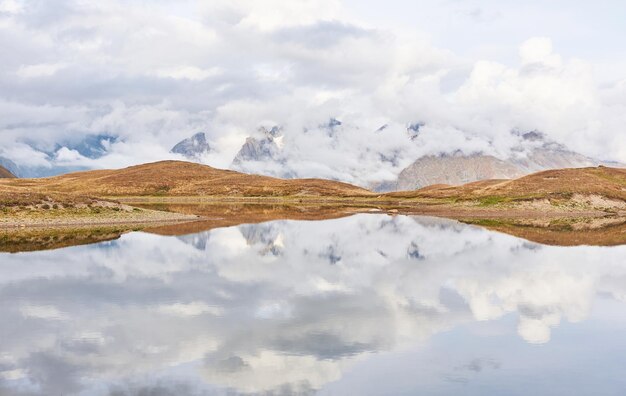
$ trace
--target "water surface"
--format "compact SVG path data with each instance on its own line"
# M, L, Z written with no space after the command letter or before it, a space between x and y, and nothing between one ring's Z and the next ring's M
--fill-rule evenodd
M421 217L362 214L349 217L320 221L277 221L220 228L200 233L174 237L138 232L129 233L116 240L48 251L0 255L0 395L218 395L229 394L414 395L518 395L622 394L626 393L626 247L564 247L546 246L452 221Z

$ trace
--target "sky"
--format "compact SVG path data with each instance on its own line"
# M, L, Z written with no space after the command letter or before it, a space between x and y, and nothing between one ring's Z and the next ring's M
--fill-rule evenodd
M282 163L252 164L247 171L305 177L324 177L362 184L394 179L403 168L421 156L454 152L490 154L505 159L519 142L513 131L538 131L576 151L600 159L626 162L626 80L625 3L618 1L581 1L443 0L435 1L311 0L113 1L101 2L78 0L39 1L0 0L0 155L22 166L49 167L117 168L161 159L182 159L168 151L177 142L199 131L206 132L212 151L201 162L227 169L247 137L258 135L259 126L282 126L286 150ZM95 159L84 157L73 148L88 136L110 136L116 139L104 141L105 155ZM423 123L418 141L407 139L407 125ZM340 130L330 134L324 127L332 117L342 122Z

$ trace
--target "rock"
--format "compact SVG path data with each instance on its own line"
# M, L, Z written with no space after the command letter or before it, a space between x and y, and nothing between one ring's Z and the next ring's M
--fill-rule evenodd
M207 141L206 136L204 132L200 132L195 134L189 138L183 140L176 144L171 150L172 153L181 154L187 158L196 160L200 159L203 155L211 151L211 147Z
M468 156L456 154L458 155L428 156L420 158L400 173L396 187L397 190L413 190L435 184L441 184L458 185L474 181L488 179L505 179L518 177L524 174L520 168L513 164L488 155L476 155Z
M233 160L233 165L240 165L245 162L250 161L262 161L277 160L283 145L283 141L282 128L275 126L268 130L263 127L259 128L259 133L260 131L263 137L248 137Z

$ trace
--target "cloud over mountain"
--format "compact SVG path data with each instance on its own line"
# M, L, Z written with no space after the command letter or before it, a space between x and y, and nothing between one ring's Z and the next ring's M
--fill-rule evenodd
M181 157L169 152L176 143L202 130L212 150L201 159L212 166L229 167L248 137L253 137L261 125L280 125L284 138L279 172L300 176L329 177L363 185L396 178L400 171L421 156L455 152L480 153L506 159L519 141L511 131L541 131L552 139L588 156L626 161L626 84L618 80L608 83L594 72L596 59L583 60L559 54L559 46L546 37L534 37L530 30L510 36L521 36L517 61L509 62L450 51L422 32L357 19L352 4L333 0L290 2L281 1L257 2L251 0L167 3L142 1L94 3L66 0L52 2L0 1L0 48L6 56L0 67L0 155L20 166L55 167L120 167L147 161ZM104 155L86 156L72 148L86 137L101 135L114 137ZM473 23L486 25L499 14L485 7L451 15L451 19L472 16ZM278 173L274 161L255 161L246 170L273 174ZM422 123L417 139L407 139L407 125ZM343 123L330 135L325 127L332 118ZM424 6L424 13L437 11Z

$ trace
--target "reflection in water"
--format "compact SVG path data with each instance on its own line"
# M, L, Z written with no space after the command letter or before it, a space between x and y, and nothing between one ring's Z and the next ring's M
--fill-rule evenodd
M272 392L278 394L490 394L566 394L588 388L589 393L617 394L626 387L624 367L620 364L626 344L618 334L626 329L623 301L626 297L626 247L555 247L533 244L513 237L450 221L400 216L360 215L324 221L280 221L218 229L177 238L134 232L110 242L51 251L0 256L0 394L170 395ZM595 356L592 364L583 364L590 355Z

